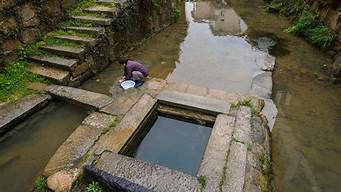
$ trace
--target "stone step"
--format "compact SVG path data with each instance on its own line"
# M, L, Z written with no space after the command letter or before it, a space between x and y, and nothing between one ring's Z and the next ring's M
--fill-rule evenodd
M55 54L67 57L76 58L82 58L85 52L85 49L83 48L77 48L64 46L52 45L45 45L40 47L42 49L50 52Z
M70 30L76 31L82 33L87 33L96 35L105 33L105 29L102 27L65 27L65 29Z
M114 0L97 0L96 3L115 3L118 1Z
M230 103L222 100L218 100L213 98L206 97L190 94L181 92L164 90L157 97L159 103L187 109L202 112L211 114L216 115L220 113L228 114L229 112L230 107Z
M58 36L53 36L58 39L66 40L77 43L81 43L86 44L92 46L96 45L97 44L97 40L96 38L86 37L82 37L71 35L56 35Z
M61 57L55 56L30 56L28 59L31 61L52 67L62 69L71 71L74 66L77 65L78 61L74 59L69 59Z
M70 72L63 70L55 68L48 67L46 66L42 66L38 64L34 63L29 63L28 68L32 73L39 75L50 80L55 83L63 85L67 84L70 78Z
M111 25L111 24L113 20L110 18L104 18L92 16L72 16L71 18L75 19L80 20L91 22L98 26L107 26Z
M101 13L106 14L110 16L115 16L117 12L117 8L114 8L102 6L92 6L94 7L90 7L84 10L87 12L92 13Z

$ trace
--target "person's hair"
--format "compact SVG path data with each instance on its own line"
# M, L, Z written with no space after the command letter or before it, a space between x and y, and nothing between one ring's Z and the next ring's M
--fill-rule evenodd
M119 64L124 65L122 64L127 64L128 60L129 59L121 59L123 58L119 59Z

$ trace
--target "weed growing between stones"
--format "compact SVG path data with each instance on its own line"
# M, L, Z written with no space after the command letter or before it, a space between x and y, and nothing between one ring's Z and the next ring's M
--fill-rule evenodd
M198 181L200 185L200 191L204 191L205 187L206 189L207 181L207 177L203 175L202 175L198 177Z
M87 21L76 19L72 19L68 20L60 24L60 27L92 27L93 25L93 23L89 21Z
M40 192L44 191L47 187L47 178L45 177L39 177L35 182L33 192Z
M102 188L100 187L98 182L93 181L93 182L89 184L86 188L86 192L103 192Z
M70 11L69 14L73 16L80 16L89 15L94 16L103 17L107 16L105 14L97 13L88 13L84 12L84 9L91 7L96 5L96 1L94 0L81 0L76 8ZM107 2L108 3L102 3L103 6L108 7L115 7L115 5L116 4Z
M47 52L43 50L39 49L39 44L35 43L31 43L23 47L19 47L17 50L19 57L20 60L24 60L29 56L36 55L34 56L39 56L48 55L48 52Z
M257 114L260 110L255 106L254 105L251 100L241 100L236 103L231 104L231 108L235 109L241 106L249 107L251 110L252 114Z

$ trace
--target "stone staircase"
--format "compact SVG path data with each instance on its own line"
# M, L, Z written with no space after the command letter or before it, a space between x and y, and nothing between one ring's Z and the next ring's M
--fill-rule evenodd
M60 27L61 30L74 32L76 35L77 33L88 34L83 36L71 35L53 35L54 39L73 43L79 45L78 47L71 46L49 45L45 45L39 46L39 49L47 53L43 55L33 55L28 58L29 62L29 70L34 73L44 77L54 83L63 85L76 86L80 85L80 83L90 77L93 73L104 69L107 64L108 66L108 49L104 48L96 50L96 47L104 47L108 45L98 45L101 44L108 44L100 40L101 36L107 32L117 14L121 2L115 2L112 0L102 0L97 2L95 6L86 8L82 11L87 14L80 16L71 16L69 19L84 22L91 23L91 27L74 26ZM108 8L107 3L114 3L118 6ZM96 55L92 54L93 49L100 53ZM106 58L97 59L98 55ZM98 60L103 61L99 63ZM96 70L98 67L100 70Z

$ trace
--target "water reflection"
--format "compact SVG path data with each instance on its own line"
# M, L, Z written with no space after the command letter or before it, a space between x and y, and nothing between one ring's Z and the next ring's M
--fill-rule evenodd
M224 1L199 1L193 2L194 8L193 6L192 16L194 22L205 22L209 23L210 28L213 34L217 36L235 35L239 35L244 34L247 29L247 25L231 7Z
M181 51L179 61L171 75L168 78L169 81L182 82L210 88L242 93L245 94L249 93L253 77L260 71L256 63L256 59L259 52L250 44L246 38L232 35L240 34L246 30L246 25L231 7L221 1L217 3L219 1L199 1L197 2L186 2L186 17L189 24L188 29L188 33L184 41L181 45ZM224 35L225 36L218 36L215 34Z

